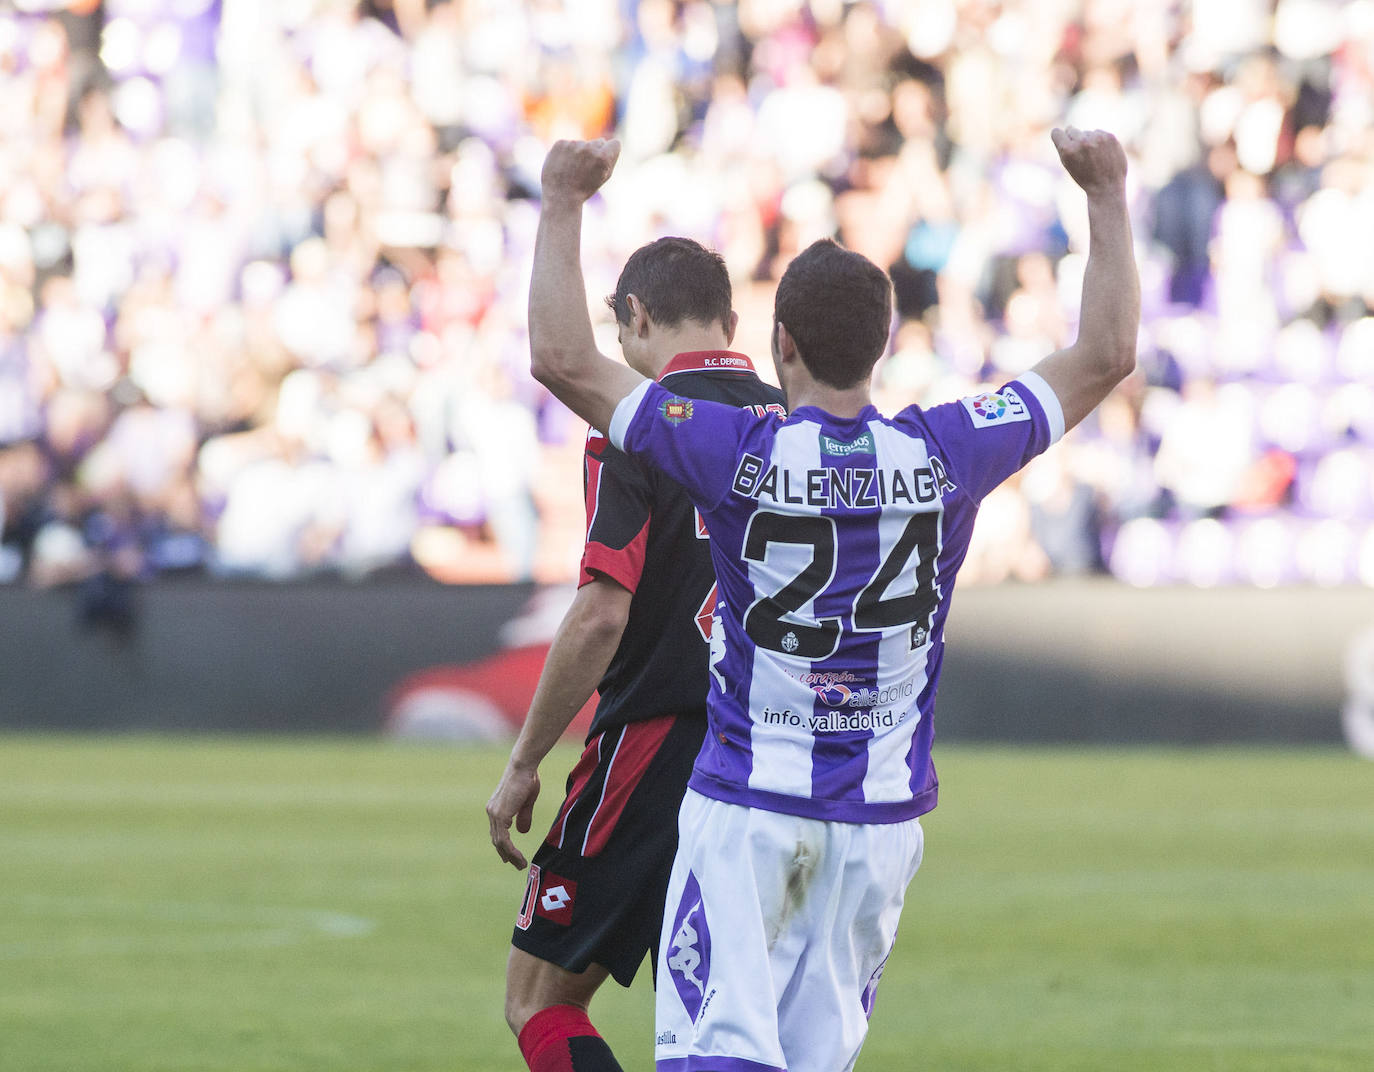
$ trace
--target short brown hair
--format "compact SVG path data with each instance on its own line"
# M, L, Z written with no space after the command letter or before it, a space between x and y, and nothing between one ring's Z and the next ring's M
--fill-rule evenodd
M892 313L892 285L886 273L871 261L827 238L812 244L792 260L779 282L775 296L774 321L784 325L796 344L803 363L816 380L833 388L848 389L867 379L888 345Z
M640 299L651 319L661 327L675 327L687 319L708 325L718 322L728 330L732 311L732 289L728 271L722 256L691 239L680 237L664 237L639 248L628 259L618 279L615 292L605 299L621 325L630 322L629 294L634 294Z

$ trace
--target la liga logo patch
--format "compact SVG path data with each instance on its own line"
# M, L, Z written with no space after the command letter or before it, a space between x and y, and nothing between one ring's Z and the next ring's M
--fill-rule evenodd
M694 410L693 402L688 399L674 397L663 401L660 405L660 412L663 418L673 425L678 425L692 418Z
M1025 403L1012 387L1005 387L998 393L987 392L961 399L961 403L970 415L976 428L992 427L1001 424L1031 420L1031 414Z

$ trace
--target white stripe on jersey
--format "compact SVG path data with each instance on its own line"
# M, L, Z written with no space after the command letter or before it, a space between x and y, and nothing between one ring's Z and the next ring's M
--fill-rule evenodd
M869 744L868 770L863 783L864 799L869 802L902 800L910 797L912 772L908 760L912 734L920 713L916 702L927 683L928 637L924 648L913 653L910 626L885 629L879 647L876 681L878 690L898 689L903 698L894 708L907 710L903 732L879 733ZM908 472L929 467L929 452L925 440L912 438L881 421L872 421L867 426L874 436L878 468ZM931 509L943 515L941 499L937 497L934 502L911 511L883 510L879 518L879 560L886 562L916 510ZM917 558L914 552L899 577L882 597L889 598L914 592ZM905 685L908 680L912 687L907 695Z
M751 741L752 760L749 787L808 798L812 795L812 750L814 739L810 724L812 709L809 702L800 710L800 703L815 695L795 677L788 677L788 670L799 676L811 670L810 660L787 658L775 652L756 652L748 704L756 719L767 718L764 705L778 697L798 697L798 709L788 707L777 713L780 722L767 722ZM779 429L768 464L803 472L820 466L820 424L804 420ZM771 545L765 562L747 562L749 578L755 592L774 595L807 566L812 554L806 546ZM801 606L796 613L810 622L815 620L814 598ZM798 504L787 507L789 513L819 515L820 508ZM759 781L759 774L766 775L767 782ZM796 715L796 725L789 720Z

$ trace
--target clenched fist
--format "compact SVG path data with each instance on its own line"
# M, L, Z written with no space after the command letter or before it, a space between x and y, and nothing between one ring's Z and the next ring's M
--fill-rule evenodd
M541 184L544 199L569 201L581 204L590 198L609 178L620 152L619 140L596 139L591 141L559 140L550 150L542 167Z
M1115 136L1108 132L1099 130L1084 132L1071 127L1064 129L1055 128L1051 133L1052 141L1067 172L1088 195L1117 193L1123 190L1127 164L1125 153Z

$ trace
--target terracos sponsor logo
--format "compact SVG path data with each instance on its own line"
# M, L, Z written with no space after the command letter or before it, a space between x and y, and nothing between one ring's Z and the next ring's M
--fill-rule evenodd
M852 441L844 441L835 439L823 433L819 435L821 454L836 457L845 457L857 454L876 455L876 449L871 431L866 431Z

